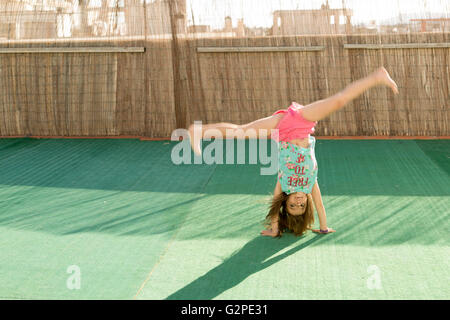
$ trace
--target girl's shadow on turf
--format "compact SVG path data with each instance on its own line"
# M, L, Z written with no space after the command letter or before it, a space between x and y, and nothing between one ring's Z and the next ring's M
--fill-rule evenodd
M301 250L319 240L324 235L315 235L310 239L268 260L267 259L289 246L293 244L292 240L294 236L290 234L286 234L281 239L274 239L267 237L260 236L250 241L238 251L224 260L224 262L189 284L175 292L166 298L168 300L209 300L214 298L229 289L237 285L249 276L264 269ZM304 236L299 239L304 239Z

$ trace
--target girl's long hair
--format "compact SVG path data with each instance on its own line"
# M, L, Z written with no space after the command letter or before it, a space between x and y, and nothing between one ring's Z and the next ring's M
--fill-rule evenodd
M278 236L281 237L284 231L289 230L293 232L296 236L300 236L310 229L314 222L314 210L312 198L311 194L307 194L307 201L305 211L303 215L296 216L292 215L287 212L287 200L290 196L283 192L278 195L273 197L270 206L269 212L266 217L266 226L269 227L271 226L272 220L278 216L279 230Z

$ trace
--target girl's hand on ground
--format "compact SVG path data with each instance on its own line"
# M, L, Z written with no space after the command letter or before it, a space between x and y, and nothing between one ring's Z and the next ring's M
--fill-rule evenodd
M263 236L267 236L276 237L278 236L278 232L273 232L272 229L270 229L266 230L268 229L261 231L261 235Z
M327 232L320 232L320 229L312 229L312 231L316 233L325 234L329 233L336 232L335 230L331 228L327 228Z

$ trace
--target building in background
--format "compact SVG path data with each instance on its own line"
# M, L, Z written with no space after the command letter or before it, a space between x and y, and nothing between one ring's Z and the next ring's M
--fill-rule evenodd
M12 0L4 1L0 0L0 38L7 39L43 39L69 37L78 37L139 36L171 37L175 29L178 34L186 34L187 30L186 5L186 0L156 0L148 3L141 0Z
M237 27L233 28L232 22L232 18L230 16L226 16L228 17L225 17L225 24L223 29L221 30L217 30L218 33L232 35L230 36L237 37L242 37L246 35L246 27L244 24L244 19L238 19L237 22Z
M188 27L187 30L188 33L210 33L211 31L211 27L208 25L192 25Z
M246 27L244 23L244 19L237 19L237 26L233 27L232 19L230 16L226 16L224 23L224 28L211 30L210 25L192 25L187 28L188 33L186 35L187 37L204 38L210 37L213 38L221 38L238 37L242 37L251 35L250 29Z
M37 1L29 0L30 1L23 0L21 1L0 1L0 39L25 39L48 38L54 38L58 36L58 25L61 21L61 12L70 5L64 1L49 1L41 0Z
M412 32L450 32L450 18L429 18L427 19L410 19L411 27L410 27Z
M351 18L353 14L353 11L349 9L330 9L328 5L322 5L321 9L309 10L278 10L273 12L273 18L272 35L292 35L315 34L350 34L352 31Z

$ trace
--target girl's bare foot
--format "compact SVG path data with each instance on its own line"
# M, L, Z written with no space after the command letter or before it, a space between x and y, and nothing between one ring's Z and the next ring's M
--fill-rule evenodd
M380 68L374 72L374 75L378 82L379 82L391 88L394 93L397 94L399 93L398 88L396 84L391 78L389 74L385 68L383 67Z
M190 143L192 149L196 155L201 155L201 151L200 142L202 134L201 132L202 132L201 128L199 129L194 123L192 126L191 124L188 130L189 132Z

